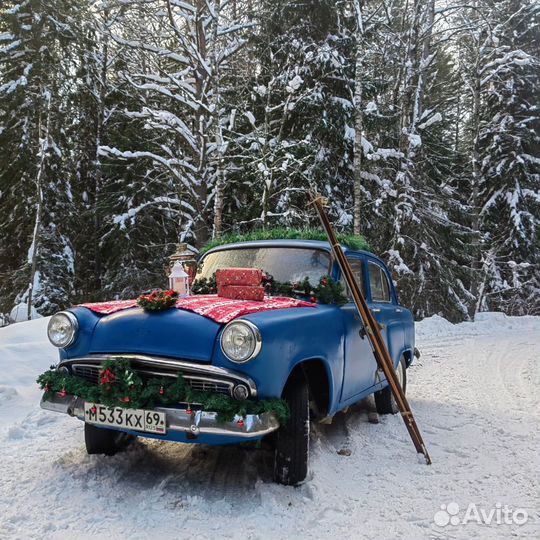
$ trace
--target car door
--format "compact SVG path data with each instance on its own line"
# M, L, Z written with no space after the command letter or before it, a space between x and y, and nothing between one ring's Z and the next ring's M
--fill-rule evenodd
M403 349L404 345L404 328L402 315L403 311L397 302L397 297L390 280L390 276L386 268L378 261L374 259L368 258L367 262L369 294L368 295L368 305L377 322L381 325L381 331L389 350L391 356L396 364L399 359L399 355Z
M368 337L366 336L361 318L348 290L349 302L340 308L343 317L345 332L344 355L344 374L341 399L342 403L363 392L375 384L377 366ZM356 280L363 294L366 295L367 290L365 277L366 273L366 265L365 258L360 255L347 255L348 260Z

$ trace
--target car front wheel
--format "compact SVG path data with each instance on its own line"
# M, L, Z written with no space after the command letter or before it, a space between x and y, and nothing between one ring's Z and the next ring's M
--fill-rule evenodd
M296 485L306 479L308 468L309 446L309 425L310 421L309 400L309 391L307 383L302 377L288 383L282 397L287 401L290 411L290 417L286 424L280 427L276 434L274 466L274 478L275 482L286 485Z
M382 414L395 414L399 412L399 409L396 402L389 385L379 392L375 392L375 400L377 413ZM402 357L396 369L397 378L404 394L406 390L406 366L405 359Z
M98 454L113 455L125 448L135 437L124 432L114 430L110 429L97 427L91 424L85 423L85 439L86 449L88 454Z

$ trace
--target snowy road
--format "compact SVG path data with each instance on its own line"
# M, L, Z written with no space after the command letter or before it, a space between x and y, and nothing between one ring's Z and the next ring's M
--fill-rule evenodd
M211 447L138 442L126 453L112 457L87 456L84 450L82 422L38 409L40 393L32 381L56 359L56 352L45 342L45 319L0 329L0 538L56 538L69 539L102 538L161 539L165 538L312 539L455 539L533 538L539 535L540 318L508 318L498 314L482 314L480 321L453 326L436 316L417 325L418 345L424 356L409 371L408 395L434 463L429 468L418 458L399 417L384 417L379 425L368 424L364 411L354 410L337 418L332 426L317 427L314 434L310 480L296 489L271 484L271 457L267 451L244 447ZM523 525L498 523L504 505L520 510L518 522L527 511L528 518ZM493 509L491 523L462 522L470 503L488 516ZM440 505L460 505L452 524ZM350 456L337 454L342 448L352 451Z

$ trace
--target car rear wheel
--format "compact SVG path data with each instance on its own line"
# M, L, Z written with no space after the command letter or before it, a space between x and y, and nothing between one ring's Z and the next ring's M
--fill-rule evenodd
M309 391L307 383L302 377L288 384L283 394L283 398L287 401L290 411L290 417L286 424L280 427L276 433L274 467L274 482L286 485L296 485L306 479L308 468L309 446L309 424L310 420L309 401Z
M374 394L377 413L382 414L395 414L399 412L398 406L389 386L387 386L382 390ZM397 378L405 394L406 389L406 366L405 359L402 357L396 369Z
M97 427L91 424L85 423L85 439L86 449L88 454L96 454L113 455L122 450L131 442L136 438L124 432L114 430L110 429Z

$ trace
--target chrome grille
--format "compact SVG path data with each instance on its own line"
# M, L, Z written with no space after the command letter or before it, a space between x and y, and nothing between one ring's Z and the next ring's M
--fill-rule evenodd
M195 378L191 379L186 378L186 380L193 390L198 391L205 391L222 394L231 395L231 391L232 385L223 381L210 381L198 379Z
M99 379L99 367L88 365L72 365L73 374L87 380L92 383L97 384Z
M232 396L232 392L235 382L223 380L217 380L207 377L202 377L190 374L183 374L185 381L196 391L205 391ZM72 364L73 374L82 378L94 384L98 384L99 376L100 366L85 364ZM136 372L142 379L147 380L154 377L176 377L178 372L173 370L147 369L135 369Z

